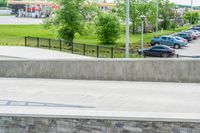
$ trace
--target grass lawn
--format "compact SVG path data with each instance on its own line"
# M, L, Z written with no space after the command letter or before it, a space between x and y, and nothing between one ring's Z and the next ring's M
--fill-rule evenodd
M56 36L54 32L53 34L50 30L44 29L43 25L0 25L0 45L15 45L17 46L24 45L24 36L28 36L46 38L52 38L52 39L56 38ZM100 40L99 42L93 33L92 35L88 35L84 36L76 35L75 42L79 43L92 44L100 44ZM133 47L137 44L140 44L141 40L141 36L140 34L134 35L130 34L130 42L132 47ZM177 28L176 31L168 30L161 32L158 33L160 34L169 34L183 30L188 28L191 26L187 26L185 27ZM122 32L121 37L117 42L117 46L122 47L125 45L125 33L123 34ZM146 34L145 35L145 43L150 42L150 39L157 35L154 33L148 33Z
M13 16L15 15L7 14L0 14L0 16Z
M3 45L15 45L19 46L20 45L24 45L24 37L27 36L39 37L50 38L55 38L55 35L48 30L44 29L42 25L0 25L0 44Z

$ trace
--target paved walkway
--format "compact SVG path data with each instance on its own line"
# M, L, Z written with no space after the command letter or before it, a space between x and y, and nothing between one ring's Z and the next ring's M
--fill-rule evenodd
M78 55L67 53L56 51L44 49L34 48L27 47L9 46L0 46L0 59L49 59L47 60L52 59L88 59L93 57L89 57Z
M73 115L81 115L79 113L82 111L90 111L95 113L91 115L98 115L99 110L105 112L101 114L107 115L104 113L108 111L110 116L112 113L120 116L120 113L115 112L120 112L124 115L129 115L125 112L134 113L140 113L163 114L161 113L170 114L182 114L181 116L183 117L188 114L192 114L200 117L200 84L166 83L142 82L132 82L110 81L93 81L67 80L45 79L23 79L1 78L0 81L0 115L8 113L31 114L42 114L46 115L51 114L62 115L63 112L66 116L67 111L71 111ZM77 114L75 112L79 112Z

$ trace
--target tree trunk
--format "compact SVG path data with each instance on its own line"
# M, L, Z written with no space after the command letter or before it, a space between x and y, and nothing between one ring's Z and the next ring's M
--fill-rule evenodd
M136 26L135 22L132 22L132 27L133 25L132 29L132 33L134 34L138 33L136 31Z

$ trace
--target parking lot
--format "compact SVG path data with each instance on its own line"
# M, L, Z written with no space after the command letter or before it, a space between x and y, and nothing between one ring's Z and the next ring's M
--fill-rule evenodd
M176 49L176 54L187 56L200 56L200 38L196 39L198 40L193 40L192 42L187 45L189 46L183 47L180 49Z

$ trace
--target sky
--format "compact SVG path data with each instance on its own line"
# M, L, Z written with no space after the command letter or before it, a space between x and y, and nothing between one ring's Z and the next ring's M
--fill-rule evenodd
M173 2L177 4L190 5L191 5L191 0L171 0L169 1ZM193 5L196 6L200 6L200 0L193 0ZM107 0L107 2L111 2L114 0Z

